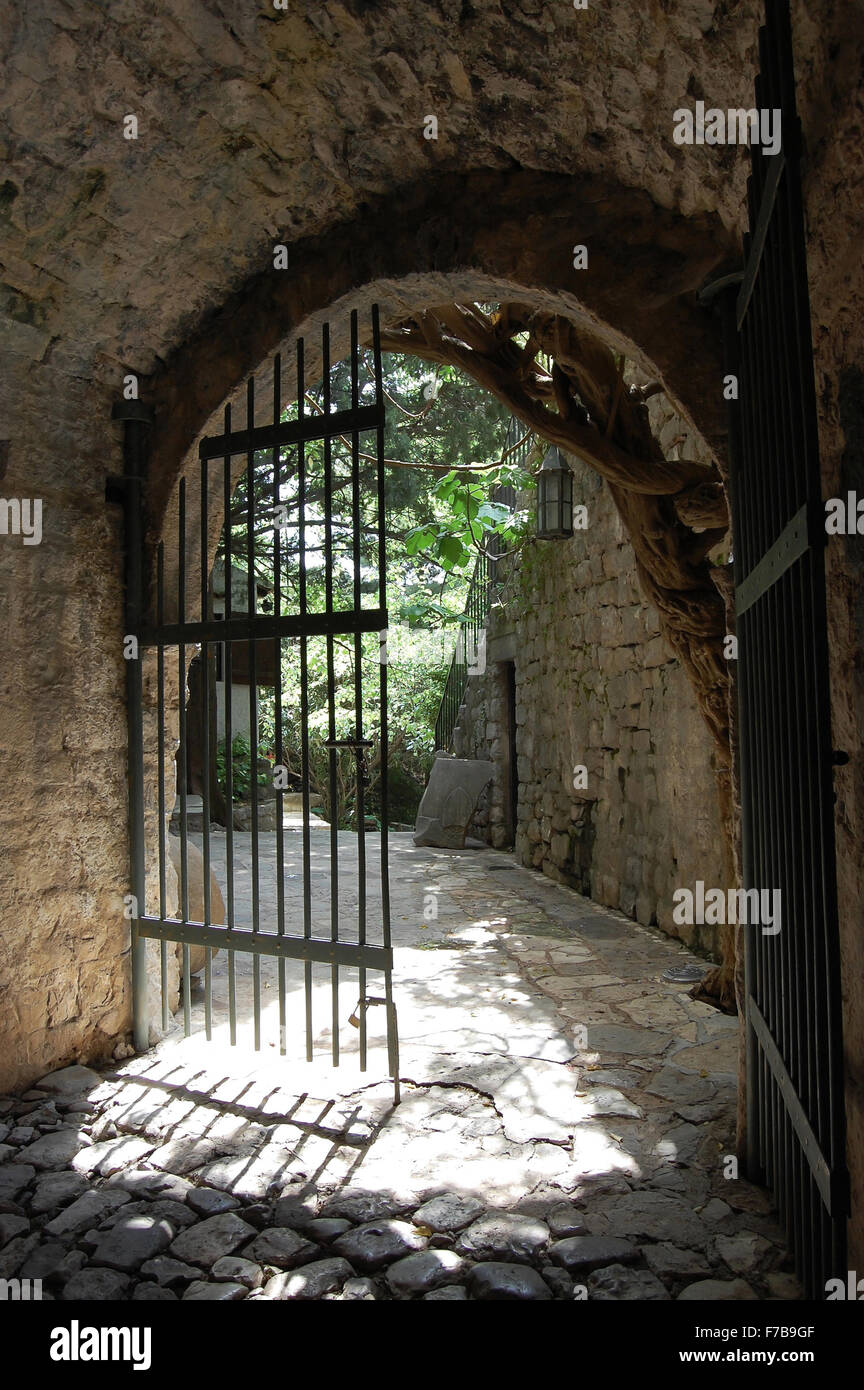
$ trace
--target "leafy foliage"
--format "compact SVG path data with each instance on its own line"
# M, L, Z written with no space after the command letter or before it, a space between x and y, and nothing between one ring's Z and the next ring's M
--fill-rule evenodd
M240 733L233 737L231 747L232 793L232 801L237 802L245 800L251 788L251 747L245 736ZM226 739L220 739L216 746L216 763L217 779L223 794L227 796L227 766ZM259 772L257 778L259 785L265 785L267 781L266 774Z
M531 476L503 456L510 418L507 409L452 366L433 370L414 358L384 354L383 385L388 404L384 444L387 505L380 536L375 461L362 440L353 458L350 439L280 450L278 477L274 477L273 451L258 454L234 493L230 524L219 551L236 568L249 568L273 590L259 606L289 612L378 606L378 544L383 544L390 619L388 650L391 822L412 822L432 761L432 731L473 566L479 554L514 550L525 534L525 518L511 501L492 499L493 488L525 489ZM334 760L336 773L332 786L327 736L348 737L355 731L355 698L362 704L364 737L372 739L364 814L380 819L380 714L377 695L378 637L367 633L360 644L362 691L353 638L307 638L305 701L301 649L297 639L282 642L283 693L281 759L294 774L301 771L305 727L312 784L324 800L325 814L345 826L357 822L354 753L341 751ZM306 395L305 413L350 408L352 387L348 362L332 370L327 397L323 383ZM279 760L280 746L273 695L261 691L261 748ZM360 381L373 381L372 357L361 364ZM334 688L332 719L328 704L328 667ZM282 417L297 418L296 403Z
M525 534L527 517L505 501L490 499L490 489L501 488L524 490L531 481L529 473L517 466L502 463L499 467L485 470L482 474L462 474L455 471L448 472L434 487L433 494L443 505L435 521L411 529L404 538L407 555L428 554L447 573L458 571L466 572L475 563L479 553L496 555L518 546Z

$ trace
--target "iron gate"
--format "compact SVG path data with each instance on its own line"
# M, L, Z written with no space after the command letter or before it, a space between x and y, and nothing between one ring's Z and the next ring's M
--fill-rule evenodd
M739 401L730 404L730 450L738 660L743 869L744 887L781 890L782 926L775 936L750 927L746 937L747 1174L773 1189L808 1297L824 1297L826 1279L845 1272L845 1219L847 1215L839 948L836 891L824 561L825 525L821 492L799 153L800 143L787 0L769 0L759 42L760 72L756 84L756 110L781 110L782 145L773 156L753 145L744 271L711 288L736 292L722 294L728 371L738 378Z
M278 1009L279 1050L285 1054L290 1025L302 1020L307 1060L312 1060L323 978L331 1062L339 1064L347 975L357 972L352 1017L361 1071L367 1067L367 1009L382 1004L389 1067L399 1099L397 1021L393 998L387 836L387 669L380 647L387 628L383 448L384 410L377 306L372 312L371 353L361 351L356 311L350 320L350 357L333 365L329 324L321 330L320 379L310 392L301 339L286 404L280 356L267 374L266 424L259 423L263 401L254 379L247 381L242 428L226 405L223 434L201 440L196 475L180 481L175 540L157 548L154 623L142 621L144 443L140 415L126 426L127 632L137 637L142 660L128 662L132 889L138 911L133 923L133 1002L137 1047L148 1046L146 938L159 940L163 1027L169 1027L172 953L179 949L184 1030L189 1035L193 1020L193 968L204 973L197 1006L208 1039L225 1027L233 1045L250 1020L255 1049L262 1047L262 1025L275 1023L273 1003L262 1011L262 986ZM200 662L200 877L202 900L196 921L189 910L195 875L189 783L190 705L185 696L191 655ZM169 915L170 751L166 778L171 675L180 689L176 806L179 909ZM146 749L141 667L149 654L156 685L156 748ZM317 780L330 802L329 827L315 816L311 732L316 722L326 767L317 767ZM214 921L210 872L223 855L224 922ZM235 827L235 796L241 781L248 784L248 833ZM225 836L210 834L215 798L224 798ZM370 912L371 838L378 840L376 895ZM325 865L324 892L314 892L313 862ZM373 756L375 828L369 825L370 766ZM381 972L383 993L368 991L368 971ZM214 779L214 737L221 746L222 776ZM347 809L353 835L339 830L339 805ZM261 688L271 686L265 709L273 728L265 735ZM156 753L155 771L145 777L145 758ZM237 457L247 465L237 480ZM238 727L249 745L236 743Z

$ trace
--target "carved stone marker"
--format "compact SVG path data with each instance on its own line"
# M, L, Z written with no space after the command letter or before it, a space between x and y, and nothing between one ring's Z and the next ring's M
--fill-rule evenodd
M492 761L452 758L439 751L432 768L429 780L418 809L414 838L415 845L451 848L455 849L464 847L468 827L475 812L482 793L492 779L494 769Z

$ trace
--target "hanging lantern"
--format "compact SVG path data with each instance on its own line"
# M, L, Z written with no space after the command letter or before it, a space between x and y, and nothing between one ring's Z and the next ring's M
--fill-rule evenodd
M537 510L537 537L546 539L571 537L573 533L573 475L560 450L555 446L550 446L543 459L538 475Z

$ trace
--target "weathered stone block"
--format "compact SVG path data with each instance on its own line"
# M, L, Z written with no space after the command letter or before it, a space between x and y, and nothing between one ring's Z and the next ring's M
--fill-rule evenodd
M571 848L569 836L565 834L556 834L552 836L550 844L550 852L553 863L562 868L567 862L570 857L570 852Z
M442 757L436 757L429 780L418 810L414 842L418 845L439 845L450 848L461 848L464 844L468 826L475 811L481 794L493 777L494 769L492 762Z

